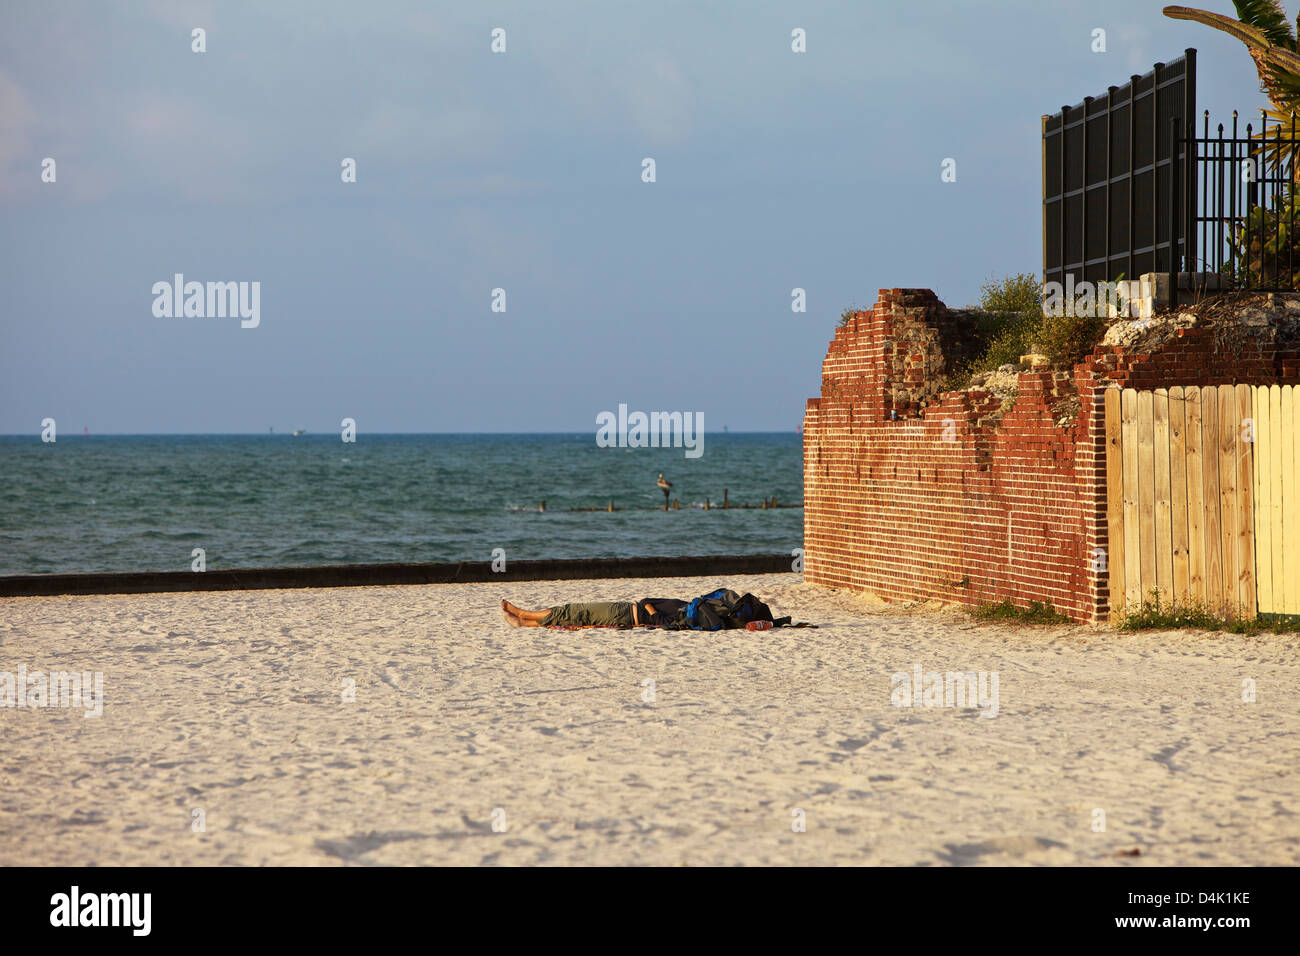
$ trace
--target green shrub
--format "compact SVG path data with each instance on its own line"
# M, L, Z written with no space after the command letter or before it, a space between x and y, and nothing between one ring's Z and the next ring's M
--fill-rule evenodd
M970 613L975 619L983 621L1008 621L1027 624L1055 625L1072 623L1069 617L1058 612L1050 603L1033 601L1025 608L1019 608L1008 599L995 604L980 604L970 609Z
M1138 608L1128 610L1118 628L1125 631L1195 629L1252 635L1265 632L1288 633L1300 633L1300 618L1293 616L1270 616L1263 619L1228 619L1207 609L1198 603L1176 604L1162 600L1159 589L1152 589L1149 597L1144 599Z
M1227 240L1234 253L1238 268L1237 280L1245 285L1268 288L1300 289L1300 199L1294 187L1288 187L1272 199L1271 208L1256 206L1251 208L1242 223L1234 225Z
M976 366L972 371L992 371L1005 364L1018 364L1022 355L1031 352L1042 324L1041 316L1029 314L1000 314L999 330L993 335L983 356L972 364Z
M1041 314L1041 286L1037 277L1030 273L1020 273L995 280L991 278L981 288L980 308L993 313L1031 313L1035 315Z
M1111 320L1105 317L1086 316L1078 317L1043 317L1034 335L1037 351L1046 356L1054 367L1068 369L1084 359L1102 339Z
M1111 321L1105 317L1045 317L1042 313L1041 289L1035 276L1027 272L984 283L979 306L991 314L987 321L986 344L981 354L962 369L959 377L967 382L975 372L995 370L1002 365L1019 363L1021 356L1033 353L1043 354L1055 368L1068 369L1084 359L1101 340Z

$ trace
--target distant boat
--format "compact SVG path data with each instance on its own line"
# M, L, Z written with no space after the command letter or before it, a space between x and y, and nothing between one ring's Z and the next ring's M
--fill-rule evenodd
M297 437L305 434L305 429L295 429L292 433L293 437Z

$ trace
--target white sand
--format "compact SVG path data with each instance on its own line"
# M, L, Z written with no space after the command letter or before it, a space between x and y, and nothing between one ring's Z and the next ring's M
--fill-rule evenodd
M70 709L0 709L0 864L967 864L1300 864L1298 662L1295 638L1166 633L1131 635L1080 628L1020 629L974 625L961 612L891 607L805 585L794 574L709 578L0 599L0 670L102 670L106 705L99 720ZM508 629L496 605L502 595L523 606L650 596L692 596L721 584L752 591L821 629L766 632L557 631ZM891 705L891 673L925 669L999 672L999 713ZM1257 703L1242 702L1243 677L1257 682ZM1094 807L1106 811L1106 832L1092 831ZM792 809L806 813L806 832L792 832ZM205 811L206 832L192 831L193 809ZM356 702L342 701L343 681L355 680ZM496 807L505 811L505 832L491 827ZM642 702L646 679L655 681L655 702Z

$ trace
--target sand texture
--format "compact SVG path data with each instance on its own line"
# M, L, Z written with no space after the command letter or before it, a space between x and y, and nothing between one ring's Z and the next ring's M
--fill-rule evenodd
M789 574L730 578L591 581L0 599L0 671L102 671L103 715L56 707L0 709L0 864L656 864L1191 864L1300 864L1298 662L1296 638L1171 632L1133 635L1086 628L1017 628L977 625L961 612L894 606L812 587ZM695 595L721 585L751 591L820 629L713 632L509 629L496 604L502 596L529 608L567 601ZM998 716L981 718L979 708L894 706L891 674L927 670L998 673Z

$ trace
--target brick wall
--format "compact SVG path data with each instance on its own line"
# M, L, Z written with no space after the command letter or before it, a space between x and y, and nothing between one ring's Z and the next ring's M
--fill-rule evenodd
M1254 338L1227 347L1215 329L1187 328L1153 352L1130 352L1118 347L1100 347L1071 373L1038 370L1020 373L1017 399L1008 409L988 391L940 392L940 386L963 314L949 311L928 289L886 289L871 310L858 313L836 333L824 361L821 397L808 400L804 421L805 578L814 584L872 591L892 600L939 599L964 603L1048 601L1078 621L1103 621L1107 613L1105 562L1094 560L1106 548L1104 408L1102 389L1114 384L1142 389L1187 384L1300 382L1300 355ZM1078 414L1069 421L1062 401L1077 394Z

